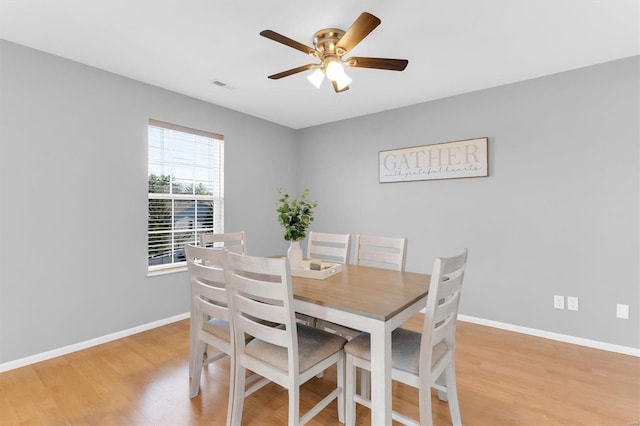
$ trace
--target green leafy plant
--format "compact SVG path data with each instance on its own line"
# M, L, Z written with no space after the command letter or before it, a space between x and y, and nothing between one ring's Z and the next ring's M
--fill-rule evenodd
M282 188L278 188L278 192L281 196L276 202L279 223L285 230L284 239L288 241L300 241L306 237L306 231L310 224L314 220L313 213L313 209L318 206L318 201L312 201L308 199L309 189L305 189L299 199L293 198Z

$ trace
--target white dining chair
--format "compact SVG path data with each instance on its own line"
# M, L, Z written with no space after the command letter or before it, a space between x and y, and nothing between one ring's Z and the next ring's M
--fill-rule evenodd
M334 234L309 231L307 237L307 258L319 259L325 261L344 264L349 263L350 245L350 234Z
M243 254L247 254L247 245L245 231L238 231L240 232L222 233L206 233L200 234L200 245L206 247L222 247L234 252Z
M230 359L230 369L229 392L227 414L227 424L230 424L234 382L234 336L231 330L224 271L225 249L201 247L188 244L185 246L191 294L189 369L191 378L190 389L190 398L197 397L200 391L201 376L203 367L228 355ZM250 383L257 382L253 387L266 385L268 380L257 381L258 377L252 377ZM215 348L215 353L211 354L211 348Z
M382 268L401 271L405 271L407 238L356 235L355 248L355 264ZM316 327L339 334L349 339L359 334L362 330L356 330L326 321L317 320ZM362 380L363 386L368 386L368 375L364 374Z
M241 422L245 395L241 392L245 379L245 371L250 370L270 380L287 389L289 394L288 425L303 425L337 398L339 422L344 422L344 338L315 328L296 323L294 314L292 285L289 264L287 258L267 258L244 256L227 251L225 270L229 301L236 344L235 387L233 402L232 424L238 426ZM300 417L300 386L335 363L337 367L337 387L304 415ZM268 321L281 324L275 328L263 325L259 321ZM245 334L254 337L249 342L244 339Z
M363 235L356 235L355 247L355 251L354 255L356 264L361 265L377 267L401 271L405 271L406 255L407 239L403 238Z
M307 253L306 257L310 259L318 259L323 261L346 264L349 260L350 248L350 234L334 234L309 231L307 237ZM317 319L310 316L297 313L296 318L306 324L312 326L317 326Z
M227 305L224 270L222 266L224 262L224 250L220 249L197 247L187 243L185 250L187 261L191 293L190 344L189 360L191 381L190 390L190 397L194 398L199 394L201 374L203 366L233 353L233 337L230 333L230 315ZM208 345L216 349L217 353L204 360L204 354ZM230 419L232 397L230 397L228 407L228 419Z
M406 257L407 238L403 237L392 237L365 235L357 234L355 241L355 264L400 271L405 271ZM339 334L348 339L352 339L362 331L325 321L318 320L315 325L319 328ZM361 395L367 399L370 395L370 374L366 371L362 371L361 378Z
M426 305L423 328L421 333L399 328L392 332L392 379L419 389L419 422L397 412L392 413L393 419L407 425L432 425L431 387L437 388L439 399L448 402L452 425L461 425L461 417L457 392L455 372L455 335L458 309L467 256L466 248L458 255L447 258L437 258L434 263ZM355 421L355 404L359 403L370 408L370 400L355 393L356 367L370 372L370 339L368 333L361 333L344 345L347 354L346 369L346 425L353 425Z
M198 238L200 247L217 248L224 248L241 253L246 254L246 239L244 231L228 233L207 233L199 234ZM222 269L222 263L216 265ZM205 354L207 350L205 346Z

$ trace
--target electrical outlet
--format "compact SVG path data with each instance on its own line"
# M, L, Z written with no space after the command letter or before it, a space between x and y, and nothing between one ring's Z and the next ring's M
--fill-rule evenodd
M564 309L565 306L564 301L564 296L558 295L554 295L554 308L557 309Z
M579 304L578 297L567 297L567 308L568 310L577 311L579 310Z
M617 304L616 313L616 317L622 319L629 319L629 305L621 304Z

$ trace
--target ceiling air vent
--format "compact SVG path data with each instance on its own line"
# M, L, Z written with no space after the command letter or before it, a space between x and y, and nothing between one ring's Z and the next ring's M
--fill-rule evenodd
M235 88L220 80L216 80L218 79L212 81L212 84L216 86L230 90L232 90Z

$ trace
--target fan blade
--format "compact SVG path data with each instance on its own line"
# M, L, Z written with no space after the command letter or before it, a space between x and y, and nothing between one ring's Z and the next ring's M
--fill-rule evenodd
M280 43L293 48L301 51L305 53L313 56L317 56L317 53L315 49L298 42L278 33L271 30L265 30L259 33L264 37Z
M376 58L364 57L351 57L345 61L348 66L353 67L370 68L399 71L403 71L408 65L408 60L402 59Z
M299 67L288 70L269 76L267 77L270 79L278 79L292 75L297 73L316 68L318 66L315 64L308 64Z
M375 16L366 12L363 12L341 38L336 46L336 50L340 56L345 54L351 50L367 36L372 31L381 23L381 20Z
M346 86L341 89L338 89L337 83L334 81L332 81L332 84L335 92L338 93L340 93L349 90L349 86Z

